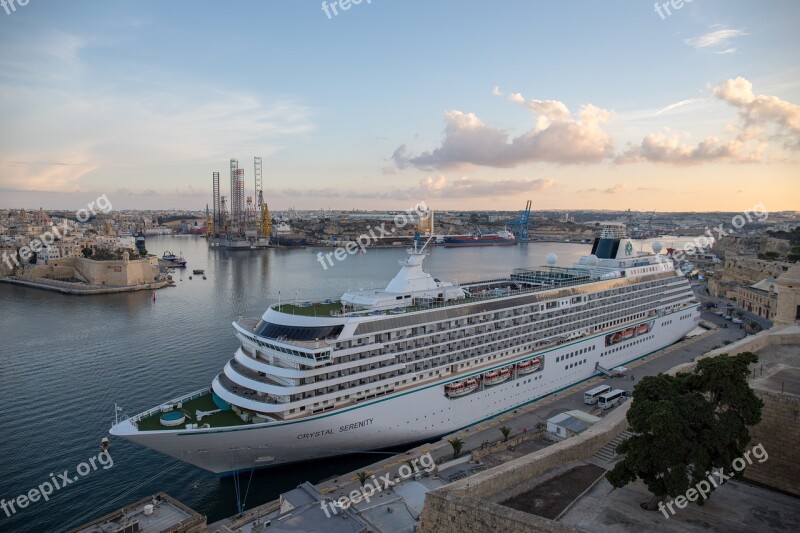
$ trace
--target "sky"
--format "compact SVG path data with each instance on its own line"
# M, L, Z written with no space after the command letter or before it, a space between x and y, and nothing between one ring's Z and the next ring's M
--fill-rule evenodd
M271 209L407 209L422 201L434 209L516 210L532 199L534 209L628 209L644 211L740 211L760 203L771 211L800 210L800 2L789 0L763 2L718 0L623 1L364 0L360 2L305 0L244 0L234 1L0 0L0 208L78 209L104 193L116 209L204 209L211 201L212 171L221 172L223 195L229 194L229 160L234 157L245 170L246 194L253 194L253 157L263 156L265 198Z

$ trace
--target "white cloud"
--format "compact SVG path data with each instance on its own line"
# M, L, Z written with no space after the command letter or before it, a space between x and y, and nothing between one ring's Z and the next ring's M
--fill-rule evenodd
M784 141L784 147L789 150L800 150L800 106L771 95L758 95L753 92L752 82L744 78L738 77L734 79L729 79L712 89L712 96L738 109L741 123L738 138L742 142L754 139L768 140L769 136L780 138Z
M716 48L726 46L735 38L748 35L745 30L737 29L728 29L724 28L708 32L701 36L683 40L686 44L696 49ZM730 53L736 49L729 47L727 49L716 53Z
M703 99L699 98L692 98L688 99L685 99L675 103L669 105L656 112L655 115L660 115L664 113L667 113L676 109L689 105L703 101Z
M423 169L442 169L468 167L473 165L500 168L510 168L524 163L543 162L570 164L598 162L613 155L613 141L601 126L611 120L612 112L588 104L581 107L575 118L564 103L553 100L526 100L520 93L514 93L507 98L530 111L536 116L534 127L520 136L510 139L506 130L484 124L474 113L466 113L456 110L445 113L444 139L439 147L415 156L409 154L406 145L400 146L391 157L399 168L411 166Z

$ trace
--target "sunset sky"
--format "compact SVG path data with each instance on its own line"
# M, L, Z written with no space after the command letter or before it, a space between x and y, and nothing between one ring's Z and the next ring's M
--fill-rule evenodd
M271 209L404 209L422 200L435 209L519 209L531 198L535 209L742 210L760 202L771 211L800 209L800 4L797 0L753 1L696 0L658 14L652 1L598 2L364 0L335 15L318 0L187 1L34 0L0 10L0 207L78 208L104 193L117 209L204 208L211 200L211 172L220 171L227 195L229 158L238 158L252 190L253 156L264 156L265 194Z

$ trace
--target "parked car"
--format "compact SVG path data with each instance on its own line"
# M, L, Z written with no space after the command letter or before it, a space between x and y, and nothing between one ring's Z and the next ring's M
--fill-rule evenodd
M715 314L718 316L724 316L725 314L725 312L723 311L717 311Z
M743 324L743 320L742 320L738 318L732 318L732 323L737 324Z
M726 314L722 317L726 320L732 320L732 316L727 314Z

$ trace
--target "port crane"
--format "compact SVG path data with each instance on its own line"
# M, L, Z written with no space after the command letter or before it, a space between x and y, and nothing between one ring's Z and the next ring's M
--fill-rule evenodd
M529 241L529 223L532 201L528 199L525 209L521 211L518 218L513 221L514 233L516 239L519 244L527 244Z

